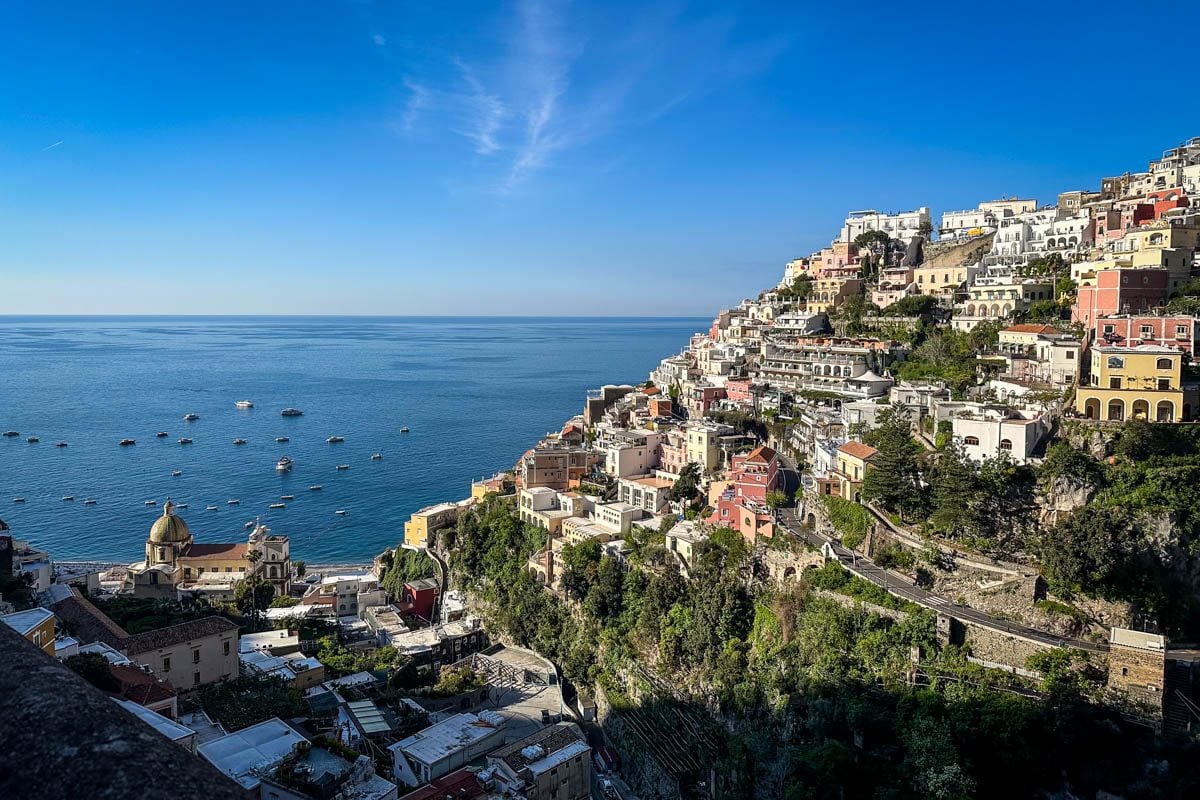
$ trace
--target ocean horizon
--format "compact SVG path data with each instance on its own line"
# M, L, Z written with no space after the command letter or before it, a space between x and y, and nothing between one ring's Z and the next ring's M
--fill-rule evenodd
M146 535L167 496L188 506L180 511L198 542L241 541L254 518L291 537L294 557L313 563L362 562L400 541L407 516L424 505L468 496L470 481L510 467L537 439L583 409L586 390L608 383L642 382L661 358L684 349L691 334L709 327L705 317L566 317L222 315L0 315L0 430L19 431L18 437L0 437L0 514L15 535L49 551L55 560L139 561ZM296 461L291 472L276 473L275 461L284 454ZM301 408L303 417L281 418L284 407ZM234 408L243 399L254 402L251 411ZM122 438L136 439L134 447L119 447ZM344 436L345 443L327 444L329 436Z

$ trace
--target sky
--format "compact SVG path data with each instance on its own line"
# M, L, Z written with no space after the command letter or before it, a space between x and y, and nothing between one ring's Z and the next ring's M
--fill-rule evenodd
M850 209L967 208L994 197L1018 195L1050 203L1061 190L1098 187L1100 176L1134 170L1200 130L1200 107L1172 76L1191 74L1189 50L1171 45L1170 30L1195 30L1200 4L1162 1L1139 13L1138 28L1167 35L1141 59L1117 44L1130 18L1128 4L1017 2L1004 4L787 3L379 2L115 2L0 3L0 314L299 314L708 315L779 281L785 262L828 244Z

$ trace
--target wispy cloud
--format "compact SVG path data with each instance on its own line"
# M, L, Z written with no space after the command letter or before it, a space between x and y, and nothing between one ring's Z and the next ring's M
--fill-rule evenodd
M568 7L558 0L519 0L499 52L462 52L439 59L451 69L439 71L437 53L403 82L409 93L401 128L411 134L421 121L463 137L481 159L473 168L491 174L483 179L489 191L510 195L543 171L569 162L566 154L587 151L601 161L611 163L611 152L592 152L603 143L656 120L766 68L784 48L787 40L738 41L736 19L721 17L688 17L683 10L656 8L630 20L580 19L577 13L588 13L587 7Z
M64 143L64 140L60 140L42 148L41 149L42 153L58 147Z
M372 35L372 40L375 45L379 47L383 47L387 45L387 38L381 34L377 33Z

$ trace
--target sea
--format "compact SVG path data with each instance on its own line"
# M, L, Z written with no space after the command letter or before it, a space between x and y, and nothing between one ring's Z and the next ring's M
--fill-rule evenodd
M147 534L169 496L198 542L242 541L253 519L290 538L293 557L314 564L364 563L402 540L404 520L424 505L468 497L471 481L508 468L542 436L582 410L587 390L604 384L642 382L660 359L684 349L690 335L710 324L702 318L0 317L0 431L16 430L20 436L0 438L0 515L16 538L27 540L60 561L139 561ZM287 473L274 468L284 454L295 462ZM304 416L282 417L286 407L300 408ZM253 409L236 409L239 399L253 402Z

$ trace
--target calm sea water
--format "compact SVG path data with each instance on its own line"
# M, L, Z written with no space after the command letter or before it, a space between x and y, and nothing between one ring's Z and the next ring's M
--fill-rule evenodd
M641 381L660 358L682 349L691 333L708 325L704 319L412 318L36 318L0 317L0 430L17 430L21 437L0 438L0 515L17 535L47 549L57 560L136 560L165 497L190 506L179 512L199 541L241 541L245 523L259 515L273 531L291 536L293 557L316 563L365 561L402 538L404 519L424 504L468 496L470 480L509 467L538 437L581 410L587 389L603 384ZM296 461L292 472L278 474L274 464L284 453ZM279 411L290 405L304 410L302 418L282 418ZM285 494L296 495L281 511L267 509ZM234 408L241 398L254 402L252 411ZM344 444L326 444L332 434L346 437ZM118 447L121 438L137 439L133 447ZM195 423L181 420L190 411L201 416Z

